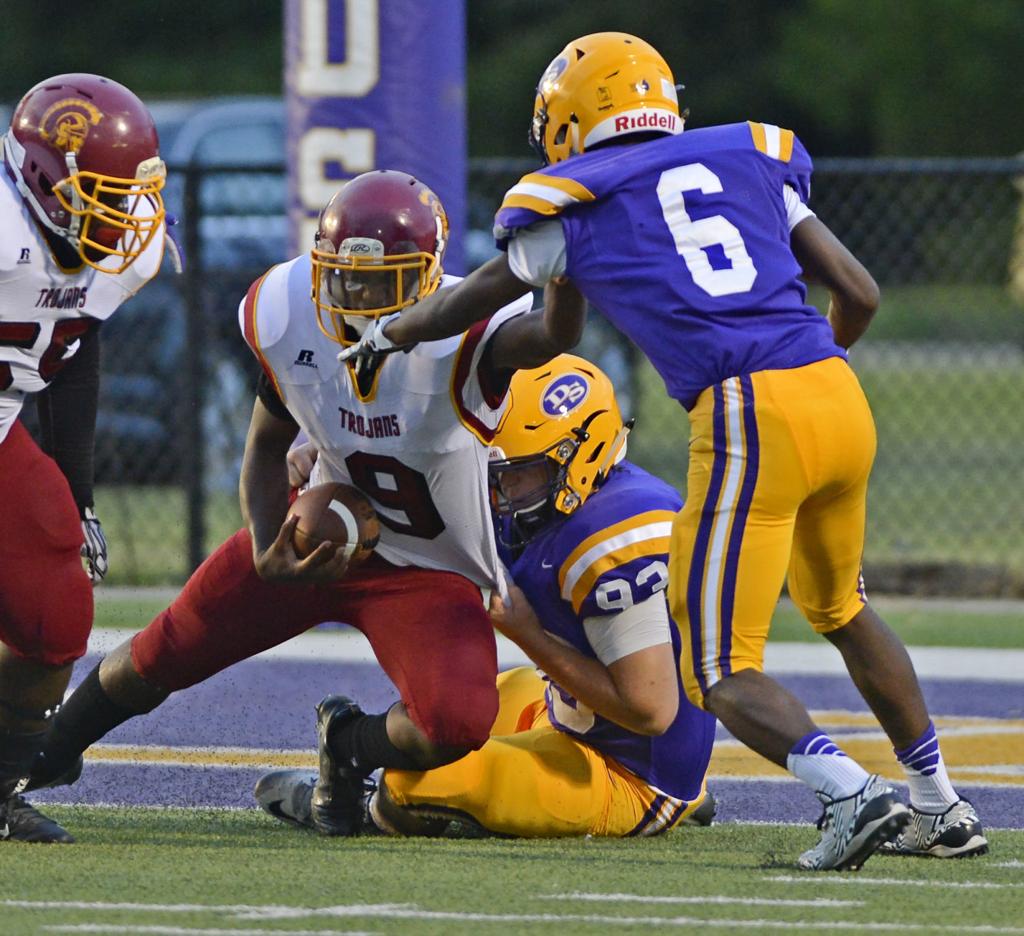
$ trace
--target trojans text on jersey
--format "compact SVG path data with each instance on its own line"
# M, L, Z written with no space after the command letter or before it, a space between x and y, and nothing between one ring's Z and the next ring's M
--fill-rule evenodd
M368 417L354 412L344 407L338 407L340 418L340 425L342 429L367 438L387 438L400 436L401 432L397 414L392 413L381 416Z
M86 305L88 287L44 288L40 289L35 305L36 308L48 308L67 309L71 308L82 309Z

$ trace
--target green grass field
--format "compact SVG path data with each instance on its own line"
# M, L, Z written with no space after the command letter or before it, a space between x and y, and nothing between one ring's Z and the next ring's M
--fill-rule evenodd
M814 828L735 825L679 830L651 840L327 840L278 825L256 812L80 809L74 819L84 843L72 847L4 846L0 853L0 932L12 936L42 933L177 934L502 933L704 932L776 932L794 928L810 934L845 932L1023 933L1020 904L1024 893L1024 832L994 832L989 857L958 862L874 857L859 874L805 874L793 869L794 856L814 842ZM67 817L70 811L52 808L55 818Z
M1024 649L1024 611L1016 604L977 605L975 611L965 607L945 607L939 602L918 602L879 598L871 603L908 646L977 647ZM790 603L784 602L778 607L773 621L770 640L777 641L822 642L822 638L813 632L801 615Z

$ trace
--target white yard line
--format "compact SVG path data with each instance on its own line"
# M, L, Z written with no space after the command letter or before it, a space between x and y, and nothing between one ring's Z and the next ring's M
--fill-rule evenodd
M855 900L843 900L827 898L798 899L715 896L660 896L625 894L583 893L572 892L562 894L536 895L537 899L549 900L630 903L661 905L709 904L722 905L732 904L783 907L820 907L826 909L836 907L859 907L865 905L865 901Z
M202 928L153 925L87 923L79 924L45 925L39 929L48 932L113 934L153 934L153 936L270 936L275 933L279 936L373 936L380 931L370 930L288 930L270 929Z
M450 921L456 923L541 923L545 924L586 923L608 926L693 927L734 931L745 930L828 930L866 932L915 932L967 934L1024 934L1024 928L1008 926L974 926L919 924L907 922L811 921L777 921L762 919L710 919L698 917L631 917L567 914L491 914L425 911L417 909L389 911L375 911L358 907L334 908L346 911L345 916L413 920ZM152 934L162 936L265 936L269 934L284 934L292 936L349 936L353 931L324 930L230 929L191 928L156 925L86 923L80 924L46 925L39 928L46 932Z
M94 596L97 604L107 603L147 601L153 600L169 604L177 597L182 589L175 587L157 586L153 587L111 586L103 585L95 590Z
M177 904L129 902L83 901L40 901L9 899L0 900L0 906L5 906L22 909L66 910L79 910L130 911L172 913L215 912L221 914L243 913L265 908L260 905L238 904L229 905L185 903ZM269 909L274 905L265 905Z
M782 883L802 883L819 885L826 884L837 884L867 886L906 886L987 890L998 889L1024 889L1024 883L1002 883L982 881L978 882L956 882L945 880L933 880L903 879L837 875L805 874L801 875L765 875L761 880Z
M933 679L975 679L989 681L1024 682L1024 650L967 648L910 647L909 650L919 677ZM336 631L319 631L305 634L259 655L258 659L324 662L375 663L369 642L359 633L348 629ZM822 639L821 643L768 643L766 651L766 671L772 674L846 675L846 671L841 657L836 649ZM95 628L90 638L89 653L105 654L128 639L129 633L123 629ZM530 663L519 648L503 637L498 637L499 665L502 670Z
M1024 682L1024 650L978 648L922 647L912 646L907 648L919 677L927 679L949 679L991 681ZM826 643L780 643L772 644L770 640L766 646L765 668L768 673L786 674L845 675L847 671L838 650Z

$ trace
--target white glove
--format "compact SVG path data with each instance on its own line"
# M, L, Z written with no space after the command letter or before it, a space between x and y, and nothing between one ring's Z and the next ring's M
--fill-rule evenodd
M104 577L108 570L108 547L102 527L92 507L86 507L83 512L82 527L84 542L81 548L81 555L85 561L86 570L93 585L98 584Z
M354 358L358 370L361 363L373 356L403 350L384 335L384 327L399 316L401 312L395 312L389 315L376 319L372 326L367 328L358 342L343 349L337 356L339 362L344 362Z

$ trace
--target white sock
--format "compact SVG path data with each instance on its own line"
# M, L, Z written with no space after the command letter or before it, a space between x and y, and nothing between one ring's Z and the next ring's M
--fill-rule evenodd
M920 812L942 814L960 799L950 781L939 746L933 723L929 722L928 728L915 742L903 749L894 751L906 773L912 806Z
M842 799L853 795L861 790L869 780L869 774L855 761L843 752L828 736L821 732L813 732L799 739L787 757L787 768L795 776L816 791L832 799Z

